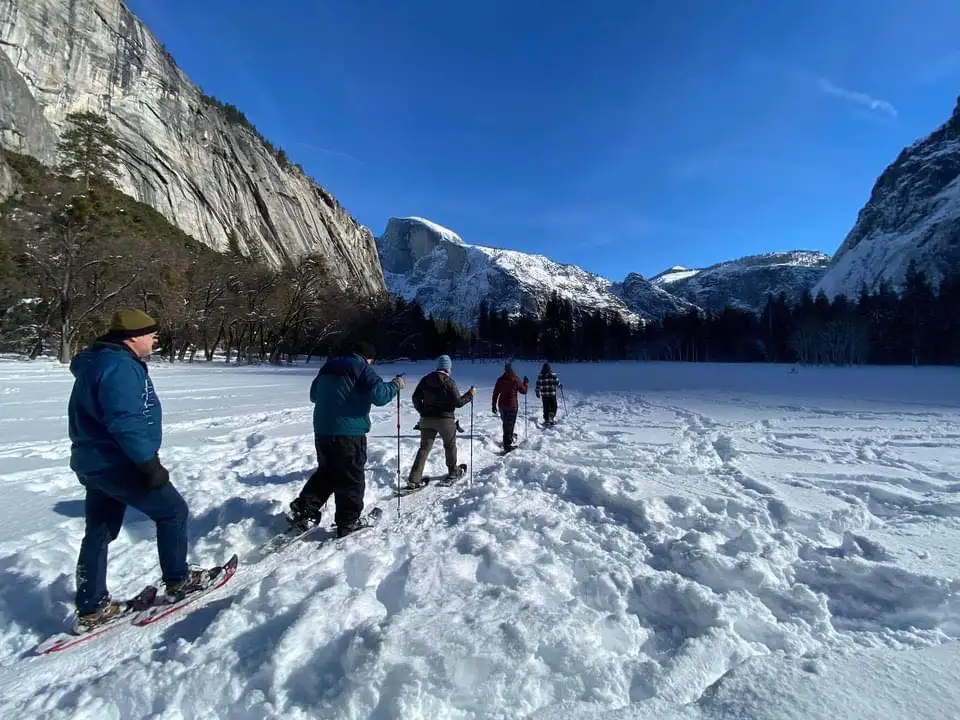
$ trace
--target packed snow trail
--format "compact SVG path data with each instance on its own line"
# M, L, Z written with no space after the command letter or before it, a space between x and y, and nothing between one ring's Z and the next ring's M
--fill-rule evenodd
M396 514L396 408L377 409L369 442L367 505L384 507L382 525L344 542L305 543L258 562L246 562L284 523L278 516L315 466L307 389L315 368L150 367L166 414L163 459L191 507L191 560L204 565L239 551L242 569L226 587L188 615L50 658L27 657L30 648L61 625L71 610L73 570L82 530L82 492L69 470L64 413L70 374L53 363L0 363L0 683L0 707L5 717L455 718L582 717L719 718L956 717L960 691L950 680L960 668L960 453L960 375L953 371L886 368L787 371L784 367L635 364L559 368L569 411L548 431L535 428L540 403L529 397L529 436L521 450L498 458L499 419L484 411L500 365L457 363L453 371L461 387L477 384L473 485L429 488L402 499L402 515ZM152 523L132 511L110 557L110 589L120 596L158 575ZM414 432L401 431L401 466L404 479L417 445ZM386 378L401 369L416 378L430 367L378 367ZM426 473L442 472L443 452L435 448ZM402 430L417 422L404 392ZM468 459L468 440L460 436L460 460ZM469 407L459 417L469 432Z

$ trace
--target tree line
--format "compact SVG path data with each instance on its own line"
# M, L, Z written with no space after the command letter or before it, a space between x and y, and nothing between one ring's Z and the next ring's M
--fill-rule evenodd
M702 362L764 362L849 365L854 364L960 364L960 270L935 285L914 262L907 269L901 294L894 292L886 281L873 293L863 286L855 300L840 294L831 300L821 291L815 298L808 290L797 303L789 302L786 295L769 296L762 313L730 307L718 312L698 312L667 316L661 321L633 325L614 312L578 312L572 303L553 293L541 318L513 317L481 305L474 345L493 355L552 359L558 361L643 360Z

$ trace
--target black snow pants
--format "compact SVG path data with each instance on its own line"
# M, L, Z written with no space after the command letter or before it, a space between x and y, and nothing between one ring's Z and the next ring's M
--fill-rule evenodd
M504 449L511 448L514 444L514 431L518 413L518 409L514 408L508 408L500 411L503 431L503 445Z
M338 527L348 526L360 518L364 505L365 483L364 471L367 453L366 436L318 436L315 440L318 462L318 468L307 481L299 496L300 502L319 511L332 494L335 499L336 508L334 520Z
M544 395L542 397L543 413L545 422L551 422L555 421L558 407L557 399L557 395Z

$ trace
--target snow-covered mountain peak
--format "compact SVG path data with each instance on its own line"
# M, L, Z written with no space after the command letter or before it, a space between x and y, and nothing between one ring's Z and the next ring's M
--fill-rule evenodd
M399 218L400 221L404 221L425 226L441 237L444 240L457 244L462 245L466 244L457 233L443 226L428 219L416 216L411 216L403 218Z
M609 311L631 321L660 316L658 311L621 296L612 282L575 265L558 263L542 255L482 245L466 244L457 233L420 217L390 218L384 232L377 242L387 287L394 293L406 299L419 301L427 314L451 319L465 326L474 326L482 303L486 301L492 309L514 315L524 314L541 315L553 291L571 302L582 312ZM658 305L671 305L669 293L659 290L663 297L656 293ZM687 304L674 299L673 304L683 306Z
M750 255L734 260L721 262L701 269L693 269L682 266L674 266L652 278L650 282L661 288L669 288L670 292L704 309L719 311L728 306L755 312L762 310L769 294L776 296L784 292L790 301L795 301L819 281L829 261L829 256L819 251L793 250Z
M697 269L691 269L680 265L676 265L654 276L650 281L655 284L661 286L696 275L700 271Z

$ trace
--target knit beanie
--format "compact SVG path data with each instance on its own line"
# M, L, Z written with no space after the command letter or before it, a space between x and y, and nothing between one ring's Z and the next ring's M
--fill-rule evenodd
M452 361L450 357L446 354L440 356L437 361L437 370L444 370L448 372L452 369Z
M368 359L376 357L376 351L374 346L372 343L364 341L359 341L353 345L353 352L363 357Z
M147 314L135 308L127 308L115 312L112 316L109 331L109 336L121 339L127 339L155 333L159 330L157 323Z

